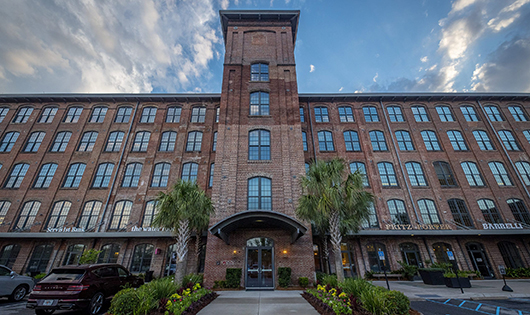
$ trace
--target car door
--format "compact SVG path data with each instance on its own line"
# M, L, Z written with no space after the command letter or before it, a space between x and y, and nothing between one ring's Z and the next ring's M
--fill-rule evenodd
M117 267L119 278L120 284L120 288L124 287L125 286L129 283L131 286L133 285L132 280L130 273L123 268L119 267Z
M16 282L11 276L11 270L8 269L2 266L0 266L0 296L7 296L11 294L15 288L16 286Z
M119 288L119 281L117 271L114 267L103 267L97 269L94 273L100 278L101 284L106 296L114 295Z

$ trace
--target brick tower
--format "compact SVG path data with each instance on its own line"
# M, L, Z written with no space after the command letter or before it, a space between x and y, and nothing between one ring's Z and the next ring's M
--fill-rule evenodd
M314 267L310 225L295 218L295 208L301 192L299 178L305 173L294 54L294 47L299 15L299 11L220 11L221 23L226 46L218 131L218 146L216 151L212 198L216 207L216 213L211 219L206 251L205 278L207 286L225 278L226 268L242 268L242 286L248 288L275 288L278 284L278 267L288 267L292 268L292 280L302 276L313 278Z

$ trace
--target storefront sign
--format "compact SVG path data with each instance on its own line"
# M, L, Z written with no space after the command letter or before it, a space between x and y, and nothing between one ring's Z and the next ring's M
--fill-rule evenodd
M157 232L166 231L170 231L170 229L163 228L149 227L142 227L134 226L131 228L131 232Z
M82 228L72 227L69 228L63 227L59 228L47 228L46 232L48 233L52 233L69 232L85 232L85 229L81 227Z
M487 223L483 223L483 229L523 229L523 228L522 224L518 223L493 223L495 224Z
M386 227L387 230L449 230L452 228L447 224L387 224Z

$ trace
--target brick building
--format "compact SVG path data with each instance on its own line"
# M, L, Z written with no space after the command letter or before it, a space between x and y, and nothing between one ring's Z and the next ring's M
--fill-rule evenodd
M102 251L99 262L119 262L138 274L152 269L157 276L174 272L171 233L150 228L155 211L154 197L177 179L196 180L217 206L208 233L194 236L190 248L201 248L199 257L189 252L188 272L204 271L207 285L224 278L226 267L243 268L242 285L248 288L275 287L278 267L291 266L294 280L301 276L313 277L315 270L335 271L323 258L323 236L313 235L309 223L297 220L294 213L301 191L298 180L312 160L342 157L353 171L360 168L367 174L365 187L376 195L371 217L358 234L345 236L342 251L344 271L348 277L382 269L384 263L391 271L399 268L398 260L421 266L430 261L449 261L452 252L460 268L478 270L484 277L499 277L497 266L530 267L530 195L527 188L530 184L530 95L514 93L422 93L298 94L294 53L299 11L220 11L226 50L221 94L56 94L0 95L0 262L19 272L45 272L54 266L75 263L83 250L94 248ZM385 252L385 261L378 260L378 250Z

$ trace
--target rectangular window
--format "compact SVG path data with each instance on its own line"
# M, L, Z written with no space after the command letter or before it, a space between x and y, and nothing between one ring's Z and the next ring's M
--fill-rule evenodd
M197 151L201 151L202 141L202 136L203 136L202 132L194 131L193 131L188 134L186 149L187 152Z
M358 135L359 134L355 131L345 131L343 134L345 143L346 151L361 151L360 143Z
M321 131L317 133L319 145L319 149L321 152L334 151L334 145L333 140L332 133L328 131Z
M315 107L314 109L315 117L315 121L318 122L329 122L329 120L328 109L325 107Z
M448 163L444 162L434 162L433 165L441 186L442 187L457 187L457 184L451 169Z
M4 120L6 116L9 111L9 108L5 107L0 107L0 124Z
M153 173L153 177L151 183L151 187L167 187L168 181L169 181L170 165L169 163L159 163L155 165L155 168Z
M215 166L213 162L210 167L209 185L209 187L212 187L213 186L214 170L214 166Z
M303 151L308 151L307 139L307 135L306 132L302 132L303 147Z
M504 120L502 116L497 107L493 106L485 106L484 109L490 120L495 122L498 121L502 121Z
M263 116L270 115L269 108L269 93L265 92L254 92L250 94L250 115L259 115Z
M113 169L114 165L111 163L103 163L99 165L99 166L93 181L92 188L107 188L110 182Z
M150 137L150 132L137 132L133 143L132 152L146 152L149 143Z
M301 107L299 108L300 118L301 122L305 122L304 110L303 107Z
M381 162L377 164L383 188L384 187L399 187L398 183L394 168L392 164L392 163L385 162Z
M517 106L509 106L508 108L512 116L515 121L520 122L528 121L528 119L521 107Z

